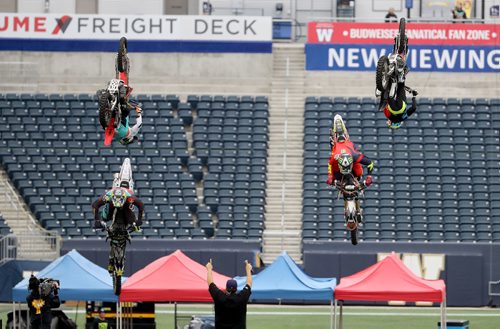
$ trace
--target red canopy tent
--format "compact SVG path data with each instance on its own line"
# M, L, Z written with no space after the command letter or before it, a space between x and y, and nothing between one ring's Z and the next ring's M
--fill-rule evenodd
M120 297L120 301L177 302L213 302L208 290L207 277L207 272L206 268L188 257L179 250L178 250L167 256L158 259L145 267L128 278L123 285ZM213 279L215 284L220 287L224 287L229 277L213 272Z
M422 301L437 302L441 303L441 318L442 328L446 329L446 314L445 310L446 298L445 284L443 280L429 280L423 279L417 276L409 269L404 264L394 252L377 263L359 272L347 277L341 279L334 291L335 304L335 319L336 314L337 300L390 301ZM341 301L340 312L340 328L342 328L342 303ZM337 326L337 321L335 320L335 329Z

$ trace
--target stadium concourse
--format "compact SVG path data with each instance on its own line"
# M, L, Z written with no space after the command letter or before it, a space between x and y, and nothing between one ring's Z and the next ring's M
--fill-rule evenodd
M227 54L131 53L133 97L144 104L144 123L138 144L103 148L94 93L115 73L110 53L6 52L4 58L8 62L27 64L4 69L10 80L0 82L1 138L0 151L4 192L12 200L0 210L14 235L26 236L25 223L35 222L45 229L58 232L64 241L62 252L76 248L101 266L108 259L103 236L91 228L90 202L108 188L124 157L131 157L138 195L146 201L146 219L142 236L135 233L132 245L127 250L126 275L168 251L183 248L195 259L218 258L220 272L232 276L241 273L241 261L246 257L270 263L285 249L310 275L342 277L374 263L380 256L395 249L407 264L430 280L446 274L450 305L485 305L494 298L488 294L489 283L500 279L500 265L490 261L500 253L500 184L500 128L499 73L454 73L410 72L407 83L419 91L419 107L415 116L397 131L388 130L382 113L377 112L373 72L318 72L305 70L304 44L274 44L270 54ZM360 246L352 247L346 238L341 202L336 201L336 193L325 186L328 150L328 131L334 113L343 115L352 140L375 162L375 184L367 190L362 204L365 216ZM47 243L42 228L38 244L20 243L19 254L40 258L59 243Z

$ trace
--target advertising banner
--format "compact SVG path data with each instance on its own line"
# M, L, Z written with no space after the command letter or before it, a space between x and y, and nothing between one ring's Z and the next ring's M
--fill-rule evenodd
M49 50L79 51L92 50L99 48L106 48L110 41L116 42L120 37L125 36L131 41L131 49L135 41L141 42L141 51L177 51L181 49L188 51L199 51L212 49L216 51L259 52L270 52L272 37L272 21L270 17L230 16L200 16L108 15L66 15L44 14L0 14L0 50L40 50L42 39ZM69 49L68 45L78 48Z
M496 72L500 71L500 24L408 24L406 33L409 41L409 49L408 62L411 68L416 71L443 71ZM390 53L399 25L395 23L335 23L311 22L308 27L308 43L306 47L306 66L308 70L374 70L379 57Z

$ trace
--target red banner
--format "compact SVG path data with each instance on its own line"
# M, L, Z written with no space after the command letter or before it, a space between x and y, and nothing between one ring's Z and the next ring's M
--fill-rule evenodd
M415 23L408 23L406 26L406 33L410 44L417 45L471 45L476 46L485 45L489 46L500 45L500 24L437 24ZM399 23L356 23L310 22L308 25L308 43L355 44L392 44L394 38L398 31Z

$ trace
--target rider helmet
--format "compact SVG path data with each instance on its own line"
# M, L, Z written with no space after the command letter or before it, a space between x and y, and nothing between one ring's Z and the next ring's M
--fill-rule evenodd
M351 154L347 153L344 153L340 154L337 160L339 168L340 173L344 175L349 174L352 172L353 162L353 158Z
M120 188L113 190L111 199L112 203L115 208L121 208L125 204L127 197L125 190L121 188Z

